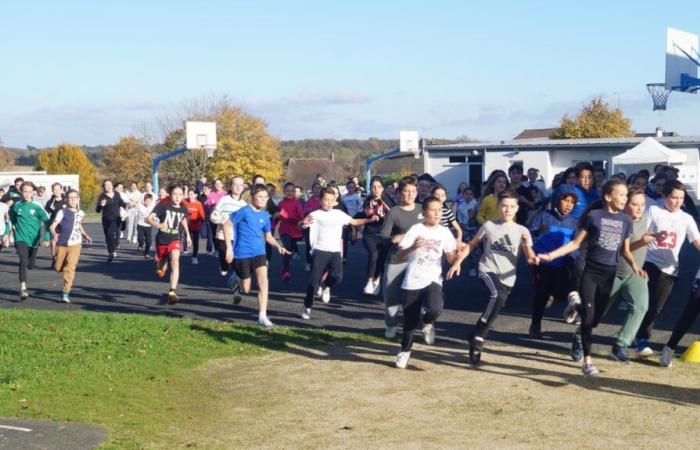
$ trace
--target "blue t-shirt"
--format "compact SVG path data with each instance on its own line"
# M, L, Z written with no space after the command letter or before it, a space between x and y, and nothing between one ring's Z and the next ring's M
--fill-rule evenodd
M591 189L587 191L578 185L569 185L564 182L557 190L559 195L553 197L554 204L558 204L559 197L564 193L569 192L574 192L578 199L576 204L569 215L575 219L579 219L586 208L597 200L600 200L600 195L597 190Z
M265 233L271 232L271 226L270 215L266 210L255 211L249 204L233 213L229 216L234 228L234 258L239 259L257 257L255 256L265 255Z
M533 220L530 228L533 234L537 239L533 247L535 253L545 253L550 252L566 244L572 240L576 231L577 224L577 220L569 215L565 216L561 215L557 209L541 211ZM541 265L546 265L556 267L564 267L568 258L564 256L547 263L542 262ZM536 234L541 227L546 227L546 231L540 234Z
M620 250L625 239L629 238L633 227L633 223L629 216L620 211L613 214L604 209L598 209L591 211L580 219L579 225L581 229L585 229L588 234L586 240L587 244L586 248L587 252L586 261L592 261L599 264L609 266L618 266Z

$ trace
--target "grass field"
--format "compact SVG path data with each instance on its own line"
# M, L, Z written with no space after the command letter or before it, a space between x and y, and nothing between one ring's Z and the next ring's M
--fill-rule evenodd
M0 310L0 416L77 421L103 425L111 432L104 448L461 448L468 447L589 448L635 446L650 448L679 447L696 441L696 431L700 418L700 366L677 361L671 370L659 368L654 361L624 365L598 357L603 376L594 380L583 379L577 366L560 353L507 346L489 347L478 370L468 367L462 348L417 345L408 369L402 371L392 367L397 344L372 337L308 330L278 328L270 332L254 327L155 316Z

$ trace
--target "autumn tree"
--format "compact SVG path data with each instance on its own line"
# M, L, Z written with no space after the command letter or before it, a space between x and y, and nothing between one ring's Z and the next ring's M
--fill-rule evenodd
M551 135L552 138L557 139L596 138L615 137L629 137L634 136L634 132L631 128L631 120L624 117L620 108L613 108L600 97L594 99L588 104L584 105L576 117L570 118L566 113L562 118L560 124L560 128Z
M75 174L79 175L79 185L80 189L81 203L85 205L94 202L100 189L97 177L97 169L79 146L71 144L65 143L54 148L43 151L38 155L36 169L45 171L49 174Z
M162 171L167 181L174 182L182 182L194 184L195 180L207 175L207 155L206 150L193 149L185 152L173 158L164 161L162 165ZM165 153L177 149L185 144L185 131L182 127L170 132L165 138L163 145Z
M142 183L150 179L152 162L152 156L145 143L136 137L131 135L126 137L121 138L117 144L108 148L105 153L104 160L104 169L105 173L115 180L127 184L134 181L138 183Z
M14 165L14 157L8 150L4 148L4 144L1 138L0 140L0 170L6 170L10 168Z

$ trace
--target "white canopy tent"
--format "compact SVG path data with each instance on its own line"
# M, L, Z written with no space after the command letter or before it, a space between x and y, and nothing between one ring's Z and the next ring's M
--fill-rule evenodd
M670 165L675 164L682 164L687 161L687 157L684 153L670 149L649 136L636 146L629 150L619 155L613 157L613 165L616 167L620 165L640 166L662 164Z

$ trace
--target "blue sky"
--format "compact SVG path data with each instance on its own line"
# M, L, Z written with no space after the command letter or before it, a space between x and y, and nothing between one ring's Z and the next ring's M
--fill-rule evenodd
M397 137L399 129L418 129L423 136L450 138L463 135L486 140L510 139L522 129L555 126L563 113L573 113L597 94L620 106L638 131L652 131L657 125L686 134L700 135L700 96L673 93L666 113L653 112L645 83L663 81L666 26L700 34L695 2L677 1L662 9L657 2L561 2L355 1L123 1L113 3L78 1L47 2L27 0L0 7L3 87L0 91L0 137L7 146L47 146L66 141L81 144L110 144L186 101L212 95L224 95L267 121L271 132L281 139Z

